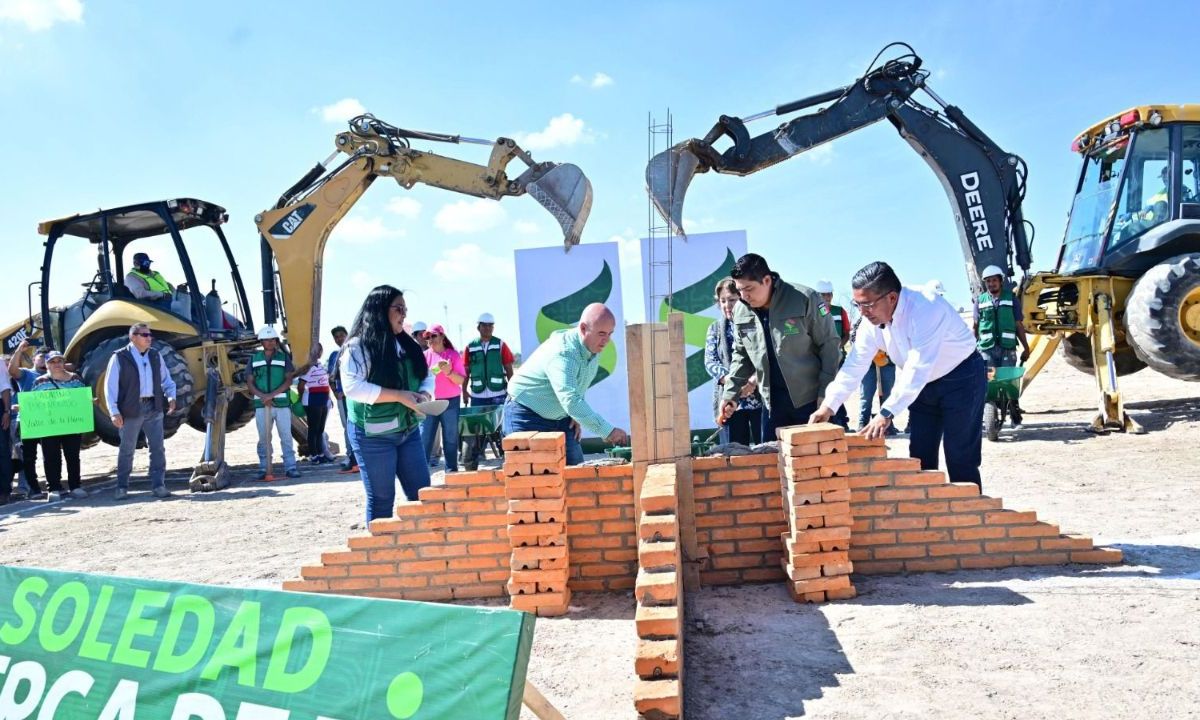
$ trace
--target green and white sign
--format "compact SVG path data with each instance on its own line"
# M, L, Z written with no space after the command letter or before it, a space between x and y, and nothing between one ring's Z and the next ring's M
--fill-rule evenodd
M0 566L0 718L48 720L441 720L517 720L533 634L533 616L510 610L207 586Z
M85 387L21 393L19 397L20 431L22 440L90 432L94 431L94 419L92 389Z

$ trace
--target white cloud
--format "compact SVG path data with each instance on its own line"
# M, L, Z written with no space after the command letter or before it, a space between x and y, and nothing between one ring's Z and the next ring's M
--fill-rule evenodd
M541 227L535 222L523 220L519 220L514 223L513 230L522 235L533 235L541 233Z
M331 235L331 239L350 245L368 245L376 243L382 240L406 236L406 231L401 228L395 228L385 225L383 218L379 217L364 218L360 217L346 217L336 226Z
M366 111L363 105L355 98L344 98L332 104L312 110L321 116L323 121L331 123L343 123L358 115L364 114Z
M82 23L83 7L81 0L0 0L0 21L10 21L24 24L30 31L40 31L45 30L60 22Z
M433 265L433 273L443 281L452 281L511 279L516 275L512 259L489 254L478 245L471 242L443 251L441 256Z
M828 142L809 150L802 154L802 157L814 164L824 166L831 164L835 157L834 142Z
M421 210L421 203L412 197L404 196L391 198L386 206L386 210L390 213L409 219L414 219L418 217Z
M711 216L705 216L698 219L686 217L682 218L682 224L685 233L689 234L694 233L703 232L705 228L711 228L715 226L715 219Z
M582 142L591 142L593 138L592 134L585 126L584 120L577 118L571 113L564 113L550 119L548 125L543 130L531 133L516 133L515 138L519 144L527 150L541 150L573 145Z
M641 241L631 229L627 229L623 234L612 235L607 242L618 242L619 259L622 268L638 268L641 264Z
M439 210L434 220L435 227L448 234L473 233L489 230L502 224L506 218L506 210L495 201L486 199L459 201L445 205Z
M570 79L571 84L581 85L586 84L593 89L598 89L615 84L614 78L603 72L596 72L589 81L579 74L574 74Z

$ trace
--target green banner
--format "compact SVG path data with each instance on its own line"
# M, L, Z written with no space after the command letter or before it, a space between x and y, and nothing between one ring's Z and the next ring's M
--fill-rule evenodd
M55 436L94 432L93 396L91 388L84 387L54 390L22 392L19 396L20 435L23 440Z
M0 717L121 720L163 720L516 720L519 716L534 625L530 614L503 609L207 586L0 566Z

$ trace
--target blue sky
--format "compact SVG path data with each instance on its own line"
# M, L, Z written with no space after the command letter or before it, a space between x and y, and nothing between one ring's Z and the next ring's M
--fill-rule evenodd
M1198 102L1194 29L1200 21L1200 4L1179 2L1137 8L1117 2L742 3L494 3L136 2L77 0L0 0L0 127L6 168L0 176L0 237L8 250L2 296L6 325L25 315L27 283L37 278L43 252L36 222L85 210L169 197L198 197L224 205L232 218L225 228L242 268L256 320L262 317L254 216L332 149L347 111L361 107L398 126L488 138L516 135L541 160L577 163L590 178L596 197L583 242L621 241L626 318L641 320L641 287L635 247L648 226L644 182L647 116L673 113L676 140L703 135L721 113L741 116L854 81L881 46L894 39L910 42L932 72L930 86L1031 167L1025 214L1036 226L1035 268L1053 266L1079 166L1068 147L1075 134L1095 121L1137 103ZM829 277L844 295L852 271L874 259L888 260L911 285L940 277L956 305L970 302L950 205L934 175L885 122L750 177L699 175L684 211L688 227L701 232L745 228L752 250L764 254L786 279L807 283ZM512 250L557 244L560 236L550 217L530 197L493 202L378 180L336 231L326 254L322 328L349 323L367 289L383 281L405 288L412 320L447 321L452 337L487 309L498 317L497 335L518 340ZM54 300L72 299L94 270L85 250L73 248L56 258ZM486 148L417 144L426 149L485 164ZM750 126L757 135L780 122L770 118Z

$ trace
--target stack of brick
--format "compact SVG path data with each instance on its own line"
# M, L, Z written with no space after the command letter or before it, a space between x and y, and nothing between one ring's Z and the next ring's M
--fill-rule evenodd
M841 427L829 423L783 428L778 431L780 442L779 469L784 511L789 529L782 534L785 553L782 563L788 577L787 588L795 601L809 602L853 598L856 592L849 578L853 568L849 555L852 520L850 504L848 445Z
M635 688L635 706L641 716L650 720L666 720L680 717L682 702L682 600L683 596L680 547L678 542L679 524L676 468L674 464L655 464L647 468L640 495L641 515L639 521L639 568L635 588L637 604L636 623L639 639L634 667L640 679Z
M507 533L512 549L510 562L511 574L507 587L513 608L544 616L557 616L566 614L570 597L566 523L567 519L565 481L565 434L521 432L509 435L502 441L505 452L503 471L507 504Z

